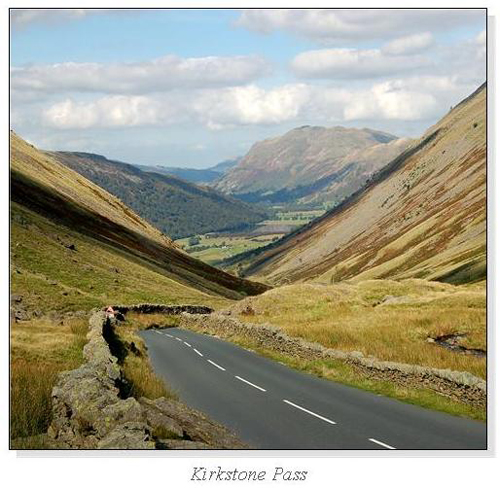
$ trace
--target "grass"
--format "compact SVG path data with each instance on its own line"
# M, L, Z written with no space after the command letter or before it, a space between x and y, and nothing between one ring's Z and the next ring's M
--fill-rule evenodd
M343 384L365 390L412 404L457 416L465 417L481 421L486 421L486 409L467 405L441 395L431 390L422 388L406 388L391 382L367 378L356 370L353 366L337 360L319 360L309 361L282 354L263 347L247 337L232 335L228 339L244 348L252 350L258 354L286 365L300 371Z
M358 283L345 283L330 285L299 284L277 288L257 297L248 298L242 303L235 306L235 311L240 310L250 303L253 313L238 316L243 321L259 324L270 323L292 336L319 343L327 347L349 351L360 351L367 356L374 356L378 359L467 372L486 378L486 358L450 351L435 344L427 342L427 338L450 334L466 334L461 343L465 347L486 350L486 300L484 284L458 286L421 280L405 280L401 282L386 280L372 280Z
M266 245L273 241L273 239L281 237L281 234L274 234L254 236L248 235L214 235L209 234L199 236L200 242L194 246L189 246L189 238L179 239L176 243L183 247L190 255L207 263L213 265L217 265L222 260L250 250L258 248ZM202 248L208 246L207 250ZM200 250L195 249L200 248Z
M11 222L11 281L12 293L23 295L23 305L30 310L51 311L89 310L94 307L99 307L113 303L133 303L150 302L176 304L202 304L217 308L229 303L227 299L207 294L173 280L112 248L52 222L13 203ZM77 250L70 250L64 246L70 243L74 244Z
M11 412L10 423L12 448L43 448L44 444L43 435L51 422L51 392L59 372L77 368L83 361L82 349L85 344L88 325L86 318L66 318L61 323L44 319L38 319L25 322L11 324L11 379L10 400Z
M162 397L173 399L177 399L177 394L166 385L164 381L155 374L149 360L147 352L147 348L143 340L137 333L137 331L149 328L160 321L163 327L174 318L169 316L165 316L157 317L162 314L143 315L136 313L129 313L126 317L126 321L121 323L113 329L115 340L121 350L117 355L126 381L130 387L130 394L137 399L144 397L148 398L152 400Z

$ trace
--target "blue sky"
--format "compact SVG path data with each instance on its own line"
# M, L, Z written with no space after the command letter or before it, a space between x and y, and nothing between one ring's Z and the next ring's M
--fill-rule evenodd
M285 11L183 10L157 11L11 11L11 128L41 148L97 152L112 158L142 164L207 167L222 160L244 154L255 141L281 134L300 125L368 127L415 138L485 80L485 11Z

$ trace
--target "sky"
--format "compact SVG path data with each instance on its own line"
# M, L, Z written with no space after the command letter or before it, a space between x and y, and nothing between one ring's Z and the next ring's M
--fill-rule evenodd
M280 135L295 127L306 125L364 127L385 131L401 137L418 137L486 79L485 10L126 10L11 10L10 78L11 128L21 136L42 149L92 152L129 163L202 168L245 154L256 141Z

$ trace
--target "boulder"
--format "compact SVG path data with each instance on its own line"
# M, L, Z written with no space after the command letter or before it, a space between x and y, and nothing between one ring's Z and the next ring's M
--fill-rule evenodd
M153 401L146 398L142 398L139 400L147 422L154 433L165 430L169 433L168 438L175 437L181 438L184 436L184 432L181 426L171 418L166 415L155 405Z
M107 435L97 443L97 449L155 449L155 443L152 439L148 428L146 424L142 422L128 422L118 425Z

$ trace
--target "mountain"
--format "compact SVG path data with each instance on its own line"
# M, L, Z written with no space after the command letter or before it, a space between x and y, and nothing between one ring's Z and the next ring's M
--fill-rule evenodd
M214 189L201 187L172 176L142 171L133 165L109 160L103 156L87 153L63 152L48 152L47 154L61 163L79 173L116 196L143 218L166 234L175 239L197 234L202 234L213 231L242 229L266 218L266 213L234 198L223 195Z
M233 168L241 161L242 157L236 157L238 158L225 160L217 164L211 168L210 169L221 174L225 174L230 170Z
M253 262L245 272L247 276L265 277L271 284L313 280L329 283L353 278L357 280L377 278L421 278L457 283L470 282L486 278L486 84L458 105L388 165L378 172L363 188L316 221L276 243L254 253Z
M137 215L117 198L11 132L10 141L11 163L11 289L21 304L32 309L45 308L45 312L56 309L81 310L113 303L136 302L203 303L211 297L219 302L222 297L235 299L262 292L266 287L227 274L189 256L177 248L173 241Z
M157 165L153 166L137 165L133 165L143 171L169 175L177 177L196 184L208 184L215 181L237 164L240 158L237 158L233 160L226 160L219 163L212 167L204 169L185 168L175 167L168 167Z
M212 186L225 193L234 195L243 200L251 202L286 203L322 202L328 200L337 201L356 190L363 184L369 176L386 164L408 145L409 140L398 141L395 136L374 130L337 127L329 128L305 126L291 130L282 136L257 142L238 164Z

